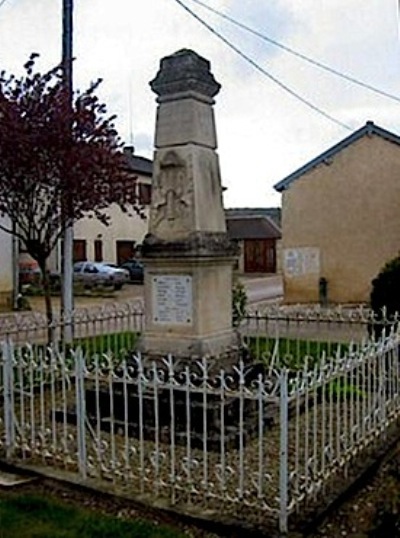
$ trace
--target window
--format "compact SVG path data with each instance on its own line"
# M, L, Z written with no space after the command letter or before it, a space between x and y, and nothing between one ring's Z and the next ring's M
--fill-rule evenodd
M99 271L95 266L89 263L85 265L83 272L86 273L95 274L93 273L98 273Z
M139 201L140 205L150 205L151 201L151 186L150 184L140 183L139 186Z

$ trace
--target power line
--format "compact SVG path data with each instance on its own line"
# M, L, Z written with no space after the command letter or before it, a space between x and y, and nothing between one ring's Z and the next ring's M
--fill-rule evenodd
M300 101L305 105L329 120L343 128L351 131L352 128L335 118L312 103L293 90L274 76L269 73L256 62L232 43L200 17L180 0L175 0L179 5L212 33L222 41L230 48L246 61L249 63L262 74L268 78L293 97Z
M400 102L400 97L379 89L369 84L359 80L352 76L342 72L308 56L299 52L292 48L279 42L227 15L204 3L200 0L190 0L193 2L235 25L243 29L265 41L301 59L306 62L323 70L359 86L369 90L375 93L393 100ZM399 1L399 10L400 8L400 0Z
M397 12L398 24L400 27L400 0L398 0L398 5L397 3L398 7ZM400 28L399 29L400 31Z

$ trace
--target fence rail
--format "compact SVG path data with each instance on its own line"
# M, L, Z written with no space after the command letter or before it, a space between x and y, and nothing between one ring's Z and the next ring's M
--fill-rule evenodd
M281 338L304 339L320 341L328 341L333 339L337 342L361 341L372 336L373 330L379 327L389 329L398 321L397 317L389 318L383 310L382 315L377 315L370 309L364 306L343 308L339 307L329 309L318 307L311 308L297 305L289 307L276 306L261 310L253 309L243 316L241 322L241 329L252 332L256 331L263 335L267 334Z
M74 338L74 343L82 345L85 349L90 343L90 353L102 353L120 347L133 348L138 335L142 332L144 315L142 302L138 301L124 303L112 304L102 307L84 308L78 309L73 313L72 322ZM53 320L50 326L44 313L34 312L27 312L0 316L0 340L11 339L15 345L23 345L27 343L58 346L63 343L63 337L67 323L61 315L53 314Z
M132 496L162 500L177 508L217 517L221 514L263 527L279 527L281 533L286 532L290 521L338 491L366 464L366 457L385 446L389 430L398 423L400 411L400 373L399 358L400 336L393 326L391 334L378 341L364 339L355 345L320 346L318 357L304 354L294 367L283 366L279 345L273 344L274 357L261 354L256 364L241 361L234 366L222 365L216 372L215 363L208 358L193 362L176 361L171 356L153 363L131 350L130 354L102 353L78 346L65 349L59 346L40 346L14 341L15 333L5 333L0 360L0 458L17 463L23 462L42 470L45 466L80 475L81 479L109 485ZM245 321L244 337L250 344L255 335L261 343L257 316ZM113 318L112 326L119 331L124 325ZM97 330L91 321L86 337ZM288 337L275 334L278 343ZM134 321L128 329L141 328Z

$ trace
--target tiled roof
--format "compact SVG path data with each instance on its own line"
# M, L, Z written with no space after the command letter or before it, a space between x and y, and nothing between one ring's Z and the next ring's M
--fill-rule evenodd
M231 208L225 209L225 213L227 217L249 217L247 216L255 217L266 216L271 219L280 229L281 225L281 207L265 207L249 208L245 207L243 208Z
M273 186L279 193L285 190L290 186L292 182L299 178L312 169L321 164L328 161L338 153L352 144L364 136L368 136L375 135L389 141L400 145L400 137L376 125L372 121L368 121L365 126L354 132L349 136L300 168Z
M240 240L247 239L277 239L281 238L281 233L279 228L271 219L266 216L261 216L255 217L251 216L243 217L228 217L226 219L228 235L232 239Z
M145 175L151 177L153 170L153 161L147 158L140 156L134 155L134 149L130 146L126 146L124 149L124 153L126 160L128 168L134 173Z

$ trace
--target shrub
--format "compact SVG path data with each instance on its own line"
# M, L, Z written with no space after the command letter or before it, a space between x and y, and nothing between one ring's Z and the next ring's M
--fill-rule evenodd
M233 286L232 291L232 314L233 324L235 327L239 325L241 321L246 314L247 300L247 295L245 287L240 281L236 281Z
M372 282L372 288L370 296L370 305L373 311L376 322L372 325L371 329L375 337L380 337L383 333L387 333L396 318L396 314L400 312L400 255L385 264L376 278Z

